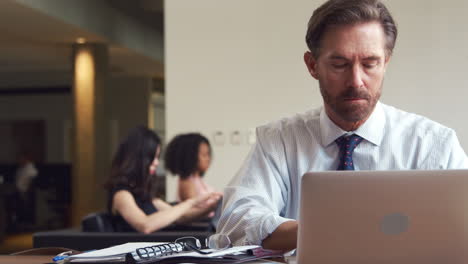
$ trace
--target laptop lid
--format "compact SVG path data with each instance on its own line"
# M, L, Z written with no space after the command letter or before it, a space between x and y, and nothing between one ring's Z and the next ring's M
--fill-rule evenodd
M354 264L377 263L381 264L392 263L404 264L409 263L468 263L468 215L468 170L454 170L420 171L335 171L306 173L302 178L297 259L299 264L328 263L341 263Z

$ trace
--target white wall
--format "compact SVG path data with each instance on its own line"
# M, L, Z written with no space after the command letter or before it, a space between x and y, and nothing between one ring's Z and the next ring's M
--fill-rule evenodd
M213 144L213 134L218 130L228 135L237 129L244 138L251 129L266 122L319 106L323 103L316 83L308 74L302 60L306 45L304 41L307 22L313 10L324 1L298 0L294 1L274 0L239 0L235 1L201 0L195 1L171 0L165 2L166 92L166 122L167 140L179 132L198 131L208 136ZM468 150L468 126L464 121L464 101L468 94L467 61L468 33L464 19L468 4L465 0L438 1L434 0L394 0L387 3L399 26L400 34L391 64L387 72L382 101L408 111L420 113L455 129L464 148ZM214 145L214 162L206 176L208 182L221 190L237 171L250 148L245 139L240 145ZM176 181L170 177L167 188L169 201L175 198Z
M468 1L460 0L439 1L435 0L426 1L422 0L400 1L387 1L389 7L393 12L399 26L399 37L393 58L388 71L383 94L383 101L408 111L424 115L456 130L460 141L465 150L468 151L468 125L465 117L468 94L468 32L466 28L466 13L468 9Z

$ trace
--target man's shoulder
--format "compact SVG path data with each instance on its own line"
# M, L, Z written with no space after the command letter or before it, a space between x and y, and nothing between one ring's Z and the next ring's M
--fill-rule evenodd
M424 116L418 114L405 111L389 105L382 104L386 117L388 129L406 130L414 133L422 135L431 134L437 134L441 136L446 135L453 133L453 129Z
M320 115L322 107L318 107L320 108L311 109L304 112L299 113L266 123L257 127L257 134L267 135L273 133L280 133L284 131L288 131L302 129L307 129L309 123L310 124L319 123Z

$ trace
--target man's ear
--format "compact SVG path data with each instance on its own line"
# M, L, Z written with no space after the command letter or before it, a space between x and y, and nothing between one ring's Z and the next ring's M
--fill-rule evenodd
M391 58L391 55L387 55L385 56L384 67L384 73L385 73L389 62Z
M316 79L318 79L317 68L317 61L309 50L304 53L304 61L308 69L308 70L312 77L313 77Z

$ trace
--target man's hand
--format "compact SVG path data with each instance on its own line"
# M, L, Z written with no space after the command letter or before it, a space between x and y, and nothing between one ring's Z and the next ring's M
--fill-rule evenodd
M280 250L289 251L295 249L297 245L298 221L287 221L278 226L278 228L266 238L262 241L262 247L266 249L276 250Z

